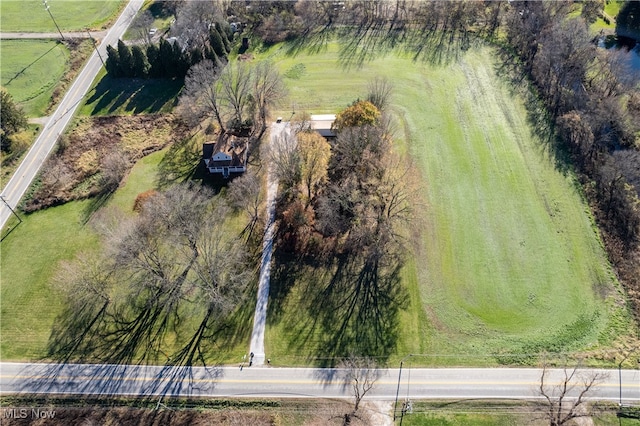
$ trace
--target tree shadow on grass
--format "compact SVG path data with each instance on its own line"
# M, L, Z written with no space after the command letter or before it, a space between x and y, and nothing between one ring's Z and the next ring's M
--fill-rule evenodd
M553 162L556 169L566 177L573 167L570 150L557 134L553 118L548 109L538 95L535 87L528 78L518 57L512 52L503 49L497 52L500 59L494 67L495 74L503 79L506 83L510 94L524 99L528 125L535 140L539 142L540 152L547 155Z
M183 79L143 79L115 78L105 75L94 89L86 104L89 106L94 105L90 114L112 114L121 110L125 112L135 114L169 112L177 103L177 97L184 83Z
M157 187L161 189L167 188L176 183L184 182L193 179L204 179L205 169L202 159L202 146L195 134L178 141L176 141L169 149L160 162L159 166Z
M401 262L384 266L374 258L364 258L360 254L338 256L322 266L303 265L299 259L282 259L274 266L270 290L269 319L271 324L286 320L282 314L285 302L293 287L297 285L297 299L300 303L295 323L290 324L291 330L288 345L292 353L306 354L323 367L334 367L337 360L351 356L365 356L376 357L382 364L395 349L398 336L398 313L407 296L406 291L401 285L399 272L402 266Z
M166 332L169 315L163 308L163 302L143 304L133 317L107 309L109 302L100 305L87 305L82 310L70 309L58 317L49 341L47 360L52 360L59 364L44 365L45 370L35 379L24 382L24 389L34 393L47 392L68 382L68 392L97 394L108 396L135 393L144 398L154 399L181 394L191 395L194 390L209 392L214 389L216 379L220 377L222 371L215 365L208 365L206 361L215 348L211 342L216 328L211 308L202 315L197 330L182 340L184 344L167 358L165 364L145 370L145 377L130 376L130 365L145 364L157 364L158 356L164 353L161 348L159 335ZM131 386L131 380L147 382L145 386L139 389ZM91 376L91 381L74 381L72 376ZM78 367L70 363L84 363Z

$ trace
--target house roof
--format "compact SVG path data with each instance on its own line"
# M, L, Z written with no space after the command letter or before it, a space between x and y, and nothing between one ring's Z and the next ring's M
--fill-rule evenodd
M333 122L335 121L336 115L334 114L319 114L317 115L311 115L310 118L311 118L310 122L311 128L319 133L324 137L334 137L335 135L332 129Z
M246 157L248 146L248 142L246 138L231 136L229 137L222 137L218 142L208 142L203 144L203 158L207 166L242 166L246 161Z

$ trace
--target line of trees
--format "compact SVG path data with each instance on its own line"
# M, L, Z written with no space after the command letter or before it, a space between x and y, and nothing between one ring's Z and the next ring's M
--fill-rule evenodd
M205 60L190 69L185 80L185 88L180 98L180 114L184 121L194 125L209 117L215 121L222 135L229 133L238 133L247 135L258 142L266 131L270 110L286 96L286 89L279 71L271 62L267 61L250 64L240 61L230 62L222 69L211 61Z
M220 22L208 27L208 37L205 43L197 44L180 43L179 38L174 38L170 41L162 37L158 44L151 43L143 44L137 44L130 46L119 40L116 48L107 45L107 58L105 64L108 74L115 78L183 78L192 66L208 59L218 67L222 66L227 60L227 56L231 49L231 44L228 38L228 33L223 30Z

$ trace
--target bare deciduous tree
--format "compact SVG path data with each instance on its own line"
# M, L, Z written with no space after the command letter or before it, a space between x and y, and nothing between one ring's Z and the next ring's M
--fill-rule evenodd
M185 81L185 87L180 97L180 104L179 113L183 120L192 127L200 123L203 118L207 116L212 116L218 124L223 133L226 126L225 119L223 115L223 104L221 90L221 86L218 82L219 73L219 68L211 60L204 60L192 67L187 74Z
M190 48L198 48L203 49L207 42L209 34L209 27L215 23L218 17L222 15L217 2L211 1L206 1L188 0L179 2L176 11L176 19L171 28L171 34L180 39L181 45Z
M139 40L143 40L147 44L151 43L152 36L150 32L154 22L154 18L152 14L148 9L140 14L136 17L132 24L132 28L136 35Z
M338 366L342 370L343 378L346 386L350 386L354 400L354 409L349 416L356 416L362 400L365 396L375 385L380 376L380 373L374 360L368 357L358 357L352 356L345 359Z
M242 233L247 233L247 239L251 238L254 229L259 220L260 208L262 204L261 185L260 180L252 168L241 176L235 179L230 184L228 194L231 207L236 210L245 212L249 220L247 225Z
M275 175L278 179L280 184L285 191L296 189L301 180L300 157L297 147L297 142L295 136L285 132L282 137L280 137L273 143L269 147L268 155L271 166Z
M384 111L388 106L391 100L391 96L393 91L393 86L386 77L378 77L368 83L368 93L367 100L377 107L380 111Z
M545 363L542 370L539 386L537 388L537 394L542 397L545 403L544 409L545 413L545 417L549 422L550 426L557 426L564 425L572 419L589 416L589 413L585 406L585 399L597 384L604 379L605 375L595 372L580 371L579 366L572 368L564 367L557 378Z
M257 127L257 139L261 138L267 127L267 121L271 107L275 106L281 100L286 96L286 88L278 70L270 61L264 61L257 64L252 70L253 92L253 96L256 107L256 117L253 124Z
M252 71L250 67L242 62L230 62L221 73L220 77L222 97L226 106L231 112L231 127L239 128L246 124L251 117L255 107L255 99L251 92L252 86Z
M190 365L197 360L205 363L202 345L211 337L216 325L235 307L242 296L251 271L246 264L245 244L229 232L224 222L228 209L221 200L213 200L210 191L179 185L148 199L138 216L132 219L111 221L117 229L106 229L106 251L91 261L81 259L64 271L72 280L68 282L68 293L77 299L68 305L68 318L58 327L50 346L52 354L66 359L87 356L107 362L139 362L156 359L163 354L172 331L179 336L188 335L178 342L184 346L171 356L172 363ZM194 331L182 317L186 312L200 320Z

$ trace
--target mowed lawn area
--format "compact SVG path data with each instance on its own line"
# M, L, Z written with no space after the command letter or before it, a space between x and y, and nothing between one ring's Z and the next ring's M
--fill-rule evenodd
M79 253L89 253L101 247L99 237L87 219L87 215L92 211L91 200L70 202L64 205L43 210L23 217L23 222L12 231L1 243L2 257L0 265L2 270L1 303L2 310L0 336L0 353L4 360L32 359L45 356L47 343L56 317L62 312L64 307L54 280L61 262L73 260ZM162 158L163 152L157 152L139 161L128 176L126 184L115 193L108 206L116 207L130 213L135 199L139 193L154 187L156 176L154 172Z
M71 261L81 254L89 254L102 248L101 240L93 225L99 216L94 200L72 202L28 215L22 215L23 222L10 232L0 244L2 255L0 261L1 278L0 353L1 360L36 360L46 358L48 344L52 331L65 311L64 299L60 296L62 283L57 278L62 262ZM136 197L141 193L158 187L159 173L165 161L172 162L175 152L169 148L149 155L138 161L121 186L101 209L116 209L130 216L135 215L133 208ZM210 351L204 354L211 363L239 361L246 350L251 328L255 298L252 285L247 298L230 317L221 331L216 334L218 340L209 342ZM200 311L192 312L186 308L181 314L184 319L177 328L180 338L175 339L175 332L169 342L177 347L164 347L165 352L171 353L184 343L189 330L197 328L201 319ZM242 218L228 217L230 232L240 232L244 224ZM127 292L129 283L123 282L121 287L114 288L113 298L121 297L120 292ZM157 359L157 363L163 363L167 359Z
M387 77L395 86L391 110L396 122L397 150L418 166L424 187L414 198L419 213L406 232L414 235L411 254L402 271L402 282L407 292L398 319L396 352L389 360L394 363L408 353L429 355L412 358L412 362L427 365L533 363L532 353L600 349L609 345L617 336L626 334L631 327L618 284L608 263L581 191L571 172L560 171L529 123L524 102L507 80L496 76L497 61L493 50L487 47L473 48L448 65L436 66L393 55L374 58L359 68L344 69L339 62L339 48L331 43L322 53L287 55L286 47L274 47L259 56L273 60L286 77L291 102L278 113L288 118L293 110L330 114L367 95L366 83L376 76ZM312 344L306 348L300 336L312 343L315 339L306 319L313 311L303 273L292 289L277 304L267 330L267 355L284 363L298 363L323 354L323 349Z
M68 67L69 51L64 45L52 40L3 40L0 52L0 61L2 65L0 72L0 83L12 96L15 102L19 103L27 115L35 117L44 115L52 96L54 90L62 78Z
M87 28L91 30L104 30L110 22L124 5L125 1L107 0L48 0L48 4L52 15L62 31L85 31ZM43 5L42 0L3 0L0 6L0 26L3 32L58 32L51 17Z

